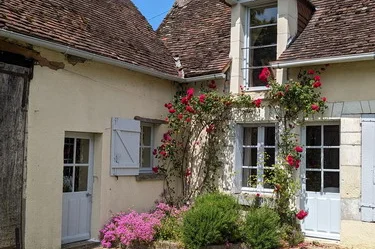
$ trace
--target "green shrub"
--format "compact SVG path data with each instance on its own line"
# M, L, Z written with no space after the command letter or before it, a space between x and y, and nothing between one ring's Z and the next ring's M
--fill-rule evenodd
M182 234L182 221L175 217L169 216L162 220L161 225L158 229L157 232L157 239L160 240L177 241L181 241Z
M184 217L182 231L182 238L185 245L188 249L198 249L198 248L213 244L223 244L226 242L235 242L240 239L239 224L239 209L240 207L236 200L232 197L224 194L215 193L213 194L208 194L198 197L195 202L193 208L188 211Z
M268 207L260 207L262 208L254 209L247 213L245 223L243 230L243 238L246 243L253 249L270 249L277 248L280 244L281 239L280 226L280 218L276 212Z
M304 242L304 235L298 225L293 226L289 224L284 224L281 228L282 235L282 239L286 242L287 242L290 247L292 247L296 246L301 243Z

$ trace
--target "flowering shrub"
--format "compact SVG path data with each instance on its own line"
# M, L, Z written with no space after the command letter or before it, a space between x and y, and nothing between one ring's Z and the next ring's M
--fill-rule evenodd
M114 216L104 227L100 232L101 243L104 248L109 248L121 245L128 246L138 244L146 244L152 242L155 238L157 234L157 230L162 226L163 219L167 217L179 217L187 210L187 206L180 209L170 206L164 203L159 203L154 211L150 213L138 213L134 211L130 211L129 213L120 213Z
M250 96L242 94L238 95L226 94L219 94L216 89L216 84L213 80L208 84L208 89L202 89L197 95L192 87L180 95L176 95L172 102L164 104L168 112L167 118L169 131L164 134L161 145L154 150L155 157L158 158L159 165L153 167L154 173L163 173L166 177L165 199L169 203L178 205L190 202L193 197L205 191L211 192L216 190L215 180L217 171L223 164L220 154L226 143L224 138L229 131L229 122L232 118L232 108L243 108L248 111L261 106L261 100L252 100ZM182 192L178 193L174 190L176 179L180 179Z

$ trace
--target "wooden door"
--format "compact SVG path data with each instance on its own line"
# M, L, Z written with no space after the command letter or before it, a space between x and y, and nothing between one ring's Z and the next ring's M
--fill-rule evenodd
M5 248L21 248L22 220L23 209L22 205L23 191L23 174L25 166L25 133L27 113L28 79L28 75L29 69L23 67L1 63L0 61L0 201L0 249Z

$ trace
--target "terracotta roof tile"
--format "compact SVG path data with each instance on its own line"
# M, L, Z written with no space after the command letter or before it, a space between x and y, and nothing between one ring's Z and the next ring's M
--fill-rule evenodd
M133 64L148 67L157 71L177 75L177 70L172 55L158 38L147 21L130 0L15 0L1 0L0 5L0 28L58 43Z
M278 61L292 60L313 59L327 57L358 54L363 53L375 52L375 26L374 22L375 14L375 0L310 0L316 6L316 10L310 21L304 30L300 35L280 57Z
M184 0L184 4L175 3L171 10L162 23L157 32L160 38L175 56L179 56L185 73L185 77L189 77L207 74L219 73L223 71L230 62L229 54L230 46L231 7L219 0Z

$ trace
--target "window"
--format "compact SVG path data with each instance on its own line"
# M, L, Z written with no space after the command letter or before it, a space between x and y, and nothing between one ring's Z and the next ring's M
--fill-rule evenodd
M243 71L244 75L244 85L248 91L250 87L264 87L267 83L259 81L259 75L263 67L268 66L270 61L276 61L277 45L277 6L268 6L266 7L249 8L247 12L247 24L245 32L244 65Z
M340 175L339 151L340 141L340 132L339 125L320 125L316 126L307 126L305 129L305 138L306 154L305 158L306 166L306 191L315 192L324 192L339 193Z
M255 127L244 127L243 131L242 152L243 150L242 167L242 190L254 190L271 189L272 187L267 181L272 175L272 171L276 156L276 131L275 126L259 126Z
M141 129L140 150L140 170L143 171L151 171L153 164L152 166L153 158L152 152L153 146L153 138L154 128L152 124L142 123L141 125Z

